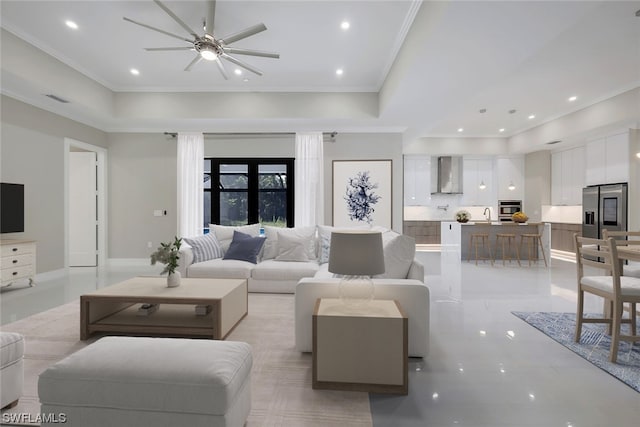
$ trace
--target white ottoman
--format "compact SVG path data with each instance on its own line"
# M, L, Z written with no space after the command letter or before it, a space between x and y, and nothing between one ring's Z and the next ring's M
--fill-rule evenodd
M46 369L39 377L38 388L42 414L64 414L67 426L243 426L250 411L250 373L252 365L251 347L245 342L160 338L123 337L105 337Z
M24 337L18 333L6 332L0 332L0 408L4 409L16 406L23 392L24 374L23 356L24 354Z

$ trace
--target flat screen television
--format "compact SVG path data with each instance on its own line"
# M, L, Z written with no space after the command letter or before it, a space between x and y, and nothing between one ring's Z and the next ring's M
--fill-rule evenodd
M20 184L6 183L0 183L0 233L5 233L24 232L24 185Z

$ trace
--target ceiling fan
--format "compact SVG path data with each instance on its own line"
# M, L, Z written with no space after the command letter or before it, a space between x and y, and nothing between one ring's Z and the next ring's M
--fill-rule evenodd
M148 51L166 51L195 50L198 54L187 66L184 70L189 72L192 67L203 59L216 62L219 70L224 78L228 80L228 74L220 57L234 64L258 75L263 74L260 70L236 58L230 54L257 56L278 59L280 54L263 51L235 48L228 45L266 30L266 26L262 23L253 26L231 35L218 39L214 38L214 27L216 0L207 0L208 9L204 24L205 30L204 35L200 36L159 0L152 0L193 37L192 40L143 23L135 21L123 16L124 20L151 30L188 42L191 46L175 47L144 48Z

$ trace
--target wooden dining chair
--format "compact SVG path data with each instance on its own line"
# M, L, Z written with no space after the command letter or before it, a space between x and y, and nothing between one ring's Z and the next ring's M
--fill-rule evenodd
M583 323L603 323L611 326L611 336L610 361L614 363L617 361L618 345L620 341L627 341L631 342L640 341L640 335L637 335L636 326L636 303L640 303L640 279L627 276L621 276L617 253L617 246L612 236L606 240L581 237L575 233L574 237L576 249L578 296L577 303L575 342L580 342ZM585 292L600 296L610 303L609 315L605 314L600 318L584 318L584 296ZM609 275L585 276L584 266L589 266L604 270ZM621 323L630 323L631 335L623 335L621 329ZM631 303L631 308L629 318L623 318L624 311L622 306L626 303ZM595 261L584 257L591 256L601 258L603 262Z
M617 247L623 246L636 249L640 252L640 231L609 231L603 228L602 235L605 240L610 237L614 237ZM630 276L640 278L640 266L633 264L625 265L621 263L622 267L621 274L624 276Z

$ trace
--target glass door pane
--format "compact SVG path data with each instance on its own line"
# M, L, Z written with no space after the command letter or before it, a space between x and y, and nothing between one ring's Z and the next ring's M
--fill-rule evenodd
M220 164L220 180L219 187L220 191L219 208L221 225L243 225L248 223L248 197L249 173L247 164Z
M258 184L259 218L260 222L264 225L286 227L287 223L287 165L283 164L260 164L258 167Z

